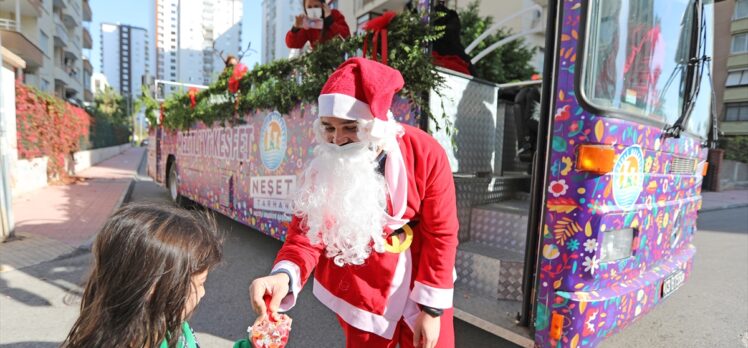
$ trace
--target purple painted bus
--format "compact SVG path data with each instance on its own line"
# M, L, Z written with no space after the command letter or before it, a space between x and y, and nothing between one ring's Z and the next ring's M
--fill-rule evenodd
M457 132L448 133L414 113L408 100L396 97L391 109L399 121L429 130L447 151L454 175L460 224L454 305L456 317L524 347L593 347L673 296L690 275L695 249L693 242L712 124L709 56L712 48L713 3L705 0L551 0L542 2L547 16L545 55L542 81L498 85L446 70L438 70L447 82L429 97L433 113L447 118ZM243 116L244 124L229 127L199 124L184 132L155 127L150 132L148 174L168 188L174 201L189 199L282 241L291 218L290 200L313 145L312 122L316 115L315 104L299 104L287 114L262 109Z

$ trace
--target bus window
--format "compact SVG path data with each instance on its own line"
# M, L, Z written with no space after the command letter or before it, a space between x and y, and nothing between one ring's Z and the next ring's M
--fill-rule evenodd
M693 23L692 4L686 0L597 0L590 2L589 22L585 45L586 52L582 64L582 96L592 106L613 114L633 115L667 124L675 123L682 112L686 86L687 64L690 54L690 34Z

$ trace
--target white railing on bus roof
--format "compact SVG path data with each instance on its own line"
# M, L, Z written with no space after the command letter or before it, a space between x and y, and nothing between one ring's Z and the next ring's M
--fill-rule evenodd
M499 30L502 26L505 23L528 12L535 12L538 17L542 16L543 9L539 4L535 4L527 8L517 12L495 23L490 27L471 43L467 46L464 53L468 54L480 44L485 39ZM471 63L475 64L487 55L496 49L516 39L531 34L543 32L542 24L538 24L537 26L509 36L492 44L480 52L474 57L471 59Z

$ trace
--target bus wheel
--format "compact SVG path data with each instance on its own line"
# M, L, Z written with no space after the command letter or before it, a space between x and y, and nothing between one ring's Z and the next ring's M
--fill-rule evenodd
M167 173L167 188L169 192L170 199L177 205L184 208L189 209L197 208L197 205L193 201L186 197L180 194L178 190L178 178L175 160L171 160L169 165L169 169Z
M183 200L181 196L178 191L177 173L176 169L176 165L173 160L169 166L167 181L167 186L171 200L176 204L181 205Z

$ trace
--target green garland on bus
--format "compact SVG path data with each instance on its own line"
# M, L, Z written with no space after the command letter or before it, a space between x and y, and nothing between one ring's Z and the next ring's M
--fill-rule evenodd
M358 34L346 39L334 39L318 46L310 52L294 59L280 59L264 65L257 65L240 80L237 94L228 93L228 82L233 69L226 69L212 85L196 94L194 109L188 92L175 94L163 102L163 126L169 129L187 129L199 121L209 125L218 122L224 125L243 123L241 116L257 109L277 110L284 115L299 103L315 103L322 87L331 73L348 57L360 56L366 34ZM426 97L430 91L443 83L443 79L432 66L431 59L425 47L440 37L443 28L425 25L421 15L405 11L395 17L388 27L388 64L402 73L405 81L405 87L401 94L413 101L413 105L422 116L433 118ZM156 125L159 113L157 103L145 96L146 114L151 125Z

